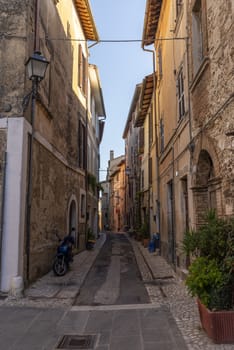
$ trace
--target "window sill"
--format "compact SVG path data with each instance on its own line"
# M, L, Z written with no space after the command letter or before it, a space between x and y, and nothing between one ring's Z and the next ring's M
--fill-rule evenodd
M204 57L204 58L197 72L194 77L192 82L190 86L190 91L193 92L193 91L200 80L204 72L209 65L209 57Z

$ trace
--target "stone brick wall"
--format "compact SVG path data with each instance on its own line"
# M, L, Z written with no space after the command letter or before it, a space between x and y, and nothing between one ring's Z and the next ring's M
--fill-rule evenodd
M17 116L22 114L22 102L24 94L25 65L25 58L26 27L25 26L27 14L27 7L26 5L28 1L24 0L13 0L15 1L0 0L1 15L0 26L0 33L1 35L0 42L0 113L1 117L6 116Z
M234 166L234 161L232 143L233 137L226 136L226 132L233 127L234 103L233 87L234 85L234 73L233 30L233 8L230 0L224 2L220 0L217 1L205 0L202 5L207 7L203 9L206 13L206 26L204 35L207 36L207 50L205 62L200 72L193 82L191 90L191 99L193 130L193 134L195 145L195 152L193 160L193 165L196 169L198 163L200 152L205 149L210 156L214 167L214 176L220 184L216 189L216 203L217 209L220 215L234 215L234 194L233 190ZM199 200L196 193L195 199L197 203L196 209L201 213L203 210L201 204L204 200L203 195ZM197 173L193 180L193 185L195 185L199 176L202 176ZM192 59L190 62L190 75L192 78ZM190 1L190 6L194 2ZM196 216L200 216L197 211ZM208 208L210 204L208 200Z
M62 238L67 232L67 214L68 204L71 196L75 197L78 204L80 196L80 188L84 188L83 177L79 172L63 163L42 145L35 141L34 146L33 169L32 207L31 214L30 265L30 280L34 280L39 276L51 269L52 263L58 243L55 232ZM77 228L79 233L80 249L84 249L84 241L85 227L81 223Z
M40 0L40 5L38 23L38 41L41 52L50 62L45 79L39 83L39 98L36 103L35 116L35 132L38 136L34 142L33 151L32 200L30 234L30 252L29 279L33 280L50 270L57 243L54 232L56 231L62 236L67 232L69 201L73 194L79 206L80 200L80 188L85 192L85 172L78 169L78 132L79 118L85 125L86 111L86 98L77 93L78 87L74 83L77 79L77 66L78 56L77 47L80 43L68 41L69 36L77 37L77 29L82 36L82 29L73 27L80 21L71 19L66 11L71 11L74 5L72 0L67 1L66 10L61 14L55 5L57 1ZM26 61L34 51L35 27L35 7L36 1L28 0L0 0L0 118L21 117L31 121L31 100L24 99L31 91L32 85L27 76L25 66ZM76 220L79 233L79 248L84 250L85 242L85 222L79 223L79 207ZM27 230L25 226L24 233L24 271L25 277L27 268L26 235ZM86 44L82 41L85 56ZM59 38L65 40L51 40L51 38ZM29 102L23 107L22 102ZM25 216L24 207L21 214Z

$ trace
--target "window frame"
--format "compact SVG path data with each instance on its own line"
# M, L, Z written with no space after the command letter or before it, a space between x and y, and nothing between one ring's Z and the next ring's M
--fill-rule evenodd
M183 67L181 67L178 73L177 78L177 95L178 107L178 111L179 121L184 117L185 113L185 98L184 81L184 76Z
M87 83L88 69L88 65L87 60L84 54L81 43L80 45L79 43L78 54L78 85L82 92L86 97L87 93Z
M86 157L87 153L86 140L86 129L84 124L81 119L79 119L78 134L78 164L79 168L84 169L82 170L86 169L87 162Z
M164 149L164 125L163 118L161 118L160 121L160 152L163 153Z

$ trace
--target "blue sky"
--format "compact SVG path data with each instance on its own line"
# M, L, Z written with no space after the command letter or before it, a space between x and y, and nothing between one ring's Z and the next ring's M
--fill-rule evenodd
M122 136L134 92L136 84L140 83L146 75L152 73L152 55L142 50L140 41L135 43L100 43L90 49L90 62L98 66L103 94L107 118L106 120L103 138L100 150L101 160L101 170L106 170L109 158L110 150L114 150L114 156L117 157L124 154L124 142ZM92 11L98 32L101 40L113 40L142 39L143 26L146 0L120 0L116 1L106 0L90 0ZM106 171L100 171L100 179L104 180L106 175Z

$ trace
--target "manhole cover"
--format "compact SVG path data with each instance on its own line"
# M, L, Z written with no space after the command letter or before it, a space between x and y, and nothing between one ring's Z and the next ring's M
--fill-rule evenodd
M57 349L93 349L95 341L96 336L94 335L64 335L62 339L57 347Z

